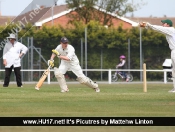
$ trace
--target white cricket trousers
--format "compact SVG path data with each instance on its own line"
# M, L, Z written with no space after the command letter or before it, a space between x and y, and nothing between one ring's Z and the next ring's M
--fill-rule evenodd
M77 77L85 77L85 75L84 75L82 70L79 64L79 63L70 64L70 63L61 62L61 63L59 67L59 71L63 74L64 74L68 71L72 71Z
M172 65L172 70L173 84L173 88L175 88L175 49L171 51L171 55Z

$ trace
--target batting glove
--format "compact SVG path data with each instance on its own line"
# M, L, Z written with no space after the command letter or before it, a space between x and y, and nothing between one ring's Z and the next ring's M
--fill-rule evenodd
M57 50L53 49L52 52L53 53L57 56L60 56L60 54Z
M48 60L48 66L51 66L53 69L54 65L54 60Z
M140 27L146 27L147 26L147 22L141 22L139 23Z

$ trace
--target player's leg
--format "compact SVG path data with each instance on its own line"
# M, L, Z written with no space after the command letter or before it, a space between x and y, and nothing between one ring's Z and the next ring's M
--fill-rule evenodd
M68 69L68 68L66 65L62 65L62 63L59 67L59 68L54 67L54 71L55 77L56 77L58 82L61 89L61 92L68 92L69 90L67 86L66 81L64 75Z
M83 76L79 77L78 76L77 81L78 81L82 84L83 84L89 87L94 89L96 92L100 92L100 88L99 88L97 83L93 81L89 78L85 76L81 77Z
M172 67L172 75L173 85L173 89L168 92L175 92L175 50L172 50L171 53Z
M172 75L173 85L173 89L168 92L175 92L175 68L173 68L172 71Z
M72 72L77 76L77 81L81 82L80 83L85 85L89 87L94 89L96 92L100 92L100 90L97 83L93 81L89 78L84 75L80 66L81 65L75 65L71 67Z
M22 87L21 74L21 70L20 72L21 68L22 67L17 67L13 69L15 70L14 71L16 78L17 86L20 87Z
M10 78L13 66L9 67L11 68L5 68L5 75L3 87L8 87L10 80Z

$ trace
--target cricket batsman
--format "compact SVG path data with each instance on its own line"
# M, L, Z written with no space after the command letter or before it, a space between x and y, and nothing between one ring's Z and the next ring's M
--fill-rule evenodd
M100 90L97 83L92 81L92 80L84 75L81 68L79 64L79 61L75 53L75 50L73 46L69 44L68 43L68 39L66 37L62 37L60 41L60 44L55 48L57 49L52 50L52 54L50 58L50 60L48 60L48 65L50 65L55 68L54 69L55 78L56 77L60 87L62 93L66 92L70 91L69 90L66 83L64 75L68 70L71 70L77 77L77 81L78 81L82 84L86 85L91 88L95 90L95 92L100 92ZM54 60L54 59L56 56L61 59L61 63L59 67L59 68L54 67Z
M147 22L142 22L138 25L140 25L140 27L150 28L156 31L165 35L166 37L166 39L169 45L169 47L171 51L172 69L173 67L172 71L173 85L173 89L168 92L170 92L175 93L175 28L173 26L173 22L169 19L165 19L167 20L161 20L162 24L162 26L154 25L151 24Z

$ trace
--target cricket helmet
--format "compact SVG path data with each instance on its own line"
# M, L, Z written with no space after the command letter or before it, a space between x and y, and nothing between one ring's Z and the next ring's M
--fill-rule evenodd
M68 39L66 37L62 37L60 42L64 43L62 44L68 43Z

